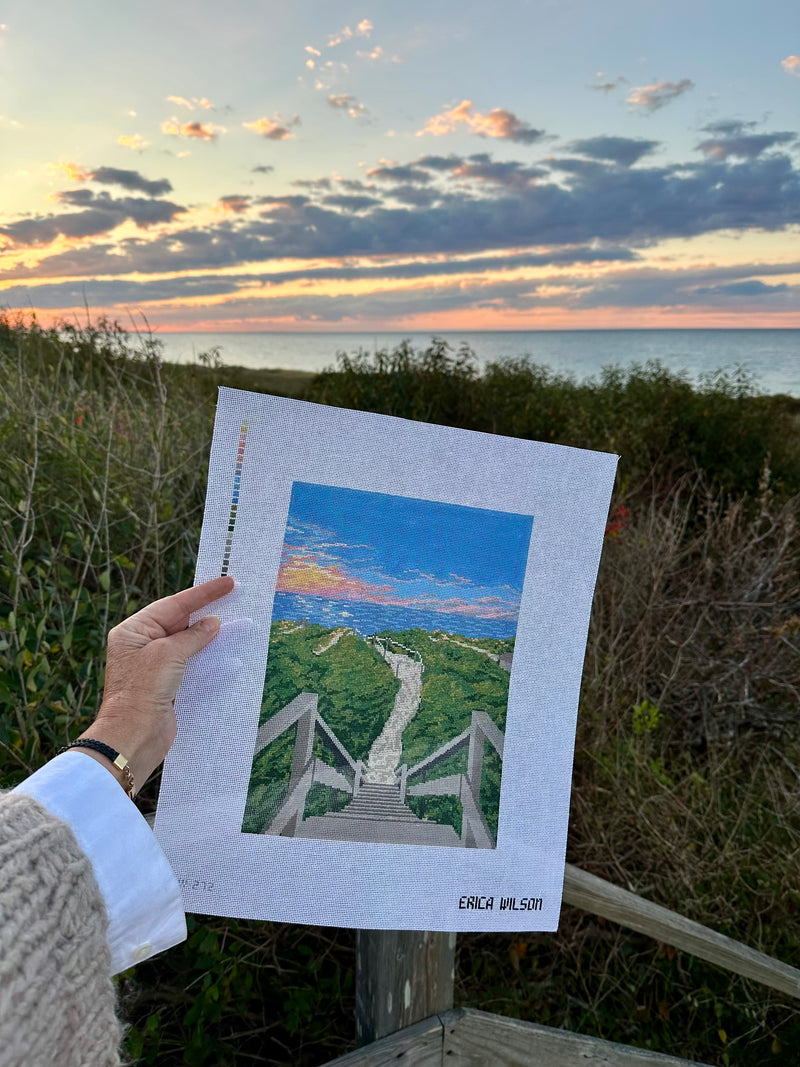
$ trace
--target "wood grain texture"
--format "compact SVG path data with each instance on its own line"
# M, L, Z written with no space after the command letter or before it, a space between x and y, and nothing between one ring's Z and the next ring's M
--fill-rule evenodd
M694 1062L530 1023L469 1009L460 1009L443 1014L444 1032L443 1063L450 1067L562 1067L695 1067Z
M390 1036L377 1041L365 1047L326 1063L324 1067L396 1067L400 1062L403 1067L442 1067L443 1057L443 1026L439 1016L434 1016Z
M800 997L800 971L769 956L578 868L567 863L565 871L563 898L565 902L628 927L725 969L754 980L794 997Z
M370 931L358 930L356 942L356 1037L360 1046L372 1042L452 1007L453 997L456 934L410 931Z

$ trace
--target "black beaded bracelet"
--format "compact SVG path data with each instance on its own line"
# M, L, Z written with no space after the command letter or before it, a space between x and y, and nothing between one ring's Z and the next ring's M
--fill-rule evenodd
M73 748L80 747L88 748L96 751L108 758L123 774L125 791L130 798L134 799L134 779L126 758L107 744L98 740L86 738L74 740L71 744L61 747L56 754L58 755L68 751Z

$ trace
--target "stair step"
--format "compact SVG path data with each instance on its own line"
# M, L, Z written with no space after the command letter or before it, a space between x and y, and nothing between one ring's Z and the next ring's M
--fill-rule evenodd
M461 847L461 841L451 826L416 819L388 820L360 818L338 818L334 815L310 817L301 824L297 836L303 838L330 840L343 840L366 843L391 843L417 845L432 845L442 847Z

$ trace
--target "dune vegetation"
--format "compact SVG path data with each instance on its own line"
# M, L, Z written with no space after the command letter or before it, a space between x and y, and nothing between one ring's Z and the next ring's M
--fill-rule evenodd
M497 433L620 452L622 456L594 603L581 695L568 852L569 861L788 962L796 961L800 937L800 576L798 399L759 395L744 372L721 373L697 385L656 365L607 369L597 380L580 382L519 359L478 370L472 355L433 340L428 348L343 356L319 376L223 367L213 351L191 366L167 365L154 338L127 334L111 322L49 330L5 313L0 324L0 785L12 787L90 723L103 687L103 639L108 627L141 605L191 582L202 513L216 386L224 384ZM794 1066L800 1047L797 1007L789 999L574 908L565 908L558 934L474 935L459 937L456 1002L728 1067ZM190 940L119 978L130 1060L144 1064L320 1063L353 1046L354 938L350 931L190 916ZM144 811L155 807L157 776L140 795Z

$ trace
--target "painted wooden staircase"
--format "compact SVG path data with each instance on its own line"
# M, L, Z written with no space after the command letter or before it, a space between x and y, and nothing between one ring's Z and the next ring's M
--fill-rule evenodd
M303 820L296 832L296 837L383 843L460 847L462 843L452 827L418 818L401 800L400 786L362 782L354 799L341 811L320 816L311 816Z

